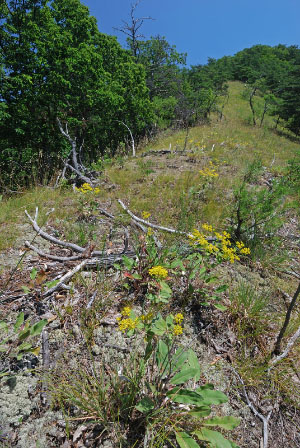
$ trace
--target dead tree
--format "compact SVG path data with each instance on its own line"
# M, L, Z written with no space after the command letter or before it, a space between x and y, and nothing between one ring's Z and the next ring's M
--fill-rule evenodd
M64 127L58 117L57 120L58 124L61 134L67 139L71 145L71 150L65 161L63 169L61 173L57 178L55 186L57 186L60 181L65 178L66 171L68 170L75 174L81 183L87 183L93 186L97 185L97 182L92 172L89 171L78 159L84 144L84 140L81 144L77 150L77 137L72 138L69 132L67 122Z
M130 18L129 22L122 20L123 24L123 28L113 28L116 30L121 32L126 35L129 39L131 50L133 55L135 59L138 59L138 39L144 38L144 34L139 34L139 31L143 24L145 20L155 20L150 17L145 17L135 18L135 11L141 0L137 0L134 4L131 4Z

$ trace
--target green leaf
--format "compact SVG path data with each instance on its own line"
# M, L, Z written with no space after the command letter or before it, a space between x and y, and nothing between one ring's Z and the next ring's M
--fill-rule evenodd
M178 387L176 387L166 393L167 396L174 402L184 404L190 404L198 406L202 406L204 404L201 396L195 392L187 389L182 389Z
M29 294L30 292L30 290L27 286L23 285L21 287L23 291L25 294Z
M219 310L222 311L226 311L227 309L227 307L221 304L214 304L214 307Z
M142 276L136 273L132 274L132 276L133 278L138 280L142 279Z
M172 291L168 284L166 282L162 281L160 283L161 290L160 288L159 296L161 299L165 299L165 300L171 297L172 295Z
M8 330L8 326L6 322L5 321L1 321L0 324L0 330L4 330L6 333Z
M153 401L148 397L145 397L134 407L138 410L143 413L147 413L154 409L155 405Z
M123 258L123 262L126 268L126 269L131 270L135 263L135 260L132 259L124 255Z
M217 287L215 291L219 293L222 292L226 291L228 289L228 285L224 285L226 284L222 285L218 287Z
M44 327L48 322L47 318L42 320L36 323L32 326L30 330L30 334L31 336L35 336L40 334Z
M197 373L197 369L189 367L188 367L186 368L185 368L178 373L170 380L170 384L175 385L182 384L186 382L192 378L194 378Z
M218 426L224 429L231 430L238 426L240 423L240 419L232 416L225 416L223 417L214 417L210 419L204 421L203 424L206 426Z
M32 348L32 345L30 343L24 342L19 346L18 345L18 350L21 351L23 351L28 350Z
M24 314L22 311L18 316L15 324L14 327L15 332L20 328L24 321Z
M158 315L153 321L152 324L151 329L153 333L160 336L164 334L166 332L167 328L167 326L165 320L160 316L162 315Z
M178 349L176 353L173 355L172 362L172 373L174 373L182 367L185 362L188 358L188 352L184 350L184 352L182 349Z
M198 388L195 392L200 395L202 399L201 404L204 405L217 405L222 403L226 403L228 400L227 396L223 393L219 391L207 389L205 390Z
M197 356L193 350L189 348L188 353L188 361L189 365L195 369L196 369L196 373L194 377L194 381L198 381L200 378L201 374L200 365Z
M232 446L230 442L222 436L222 434L216 431L213 431L206 428L203 428L199 431L194 431L193 434L195 434L199 439L200 440L209 442L213 448L232 448Z
M30 331L27 327L27 329L25 329L19 333L18 337L19 341L22 341L26 339L30 336Z
M30 276L31 280L35 280L36 276L37 276L38 270L35 268L33 268L30 273Z
M196 442L191 436L184 432L175 432L176 438L177 443L179 444L180 448L200 448L198 444Z
M49 289L55 286L59 283L59 280L54 280L50 281L45 283L47 284L45 284L48 289L49 287Z
M169 351L168 347L163 340L159 340L157 348L156 357L156 359L157 365L160 370L164 370L168 362L168 357Z
M192 409L189 413L189 415L191 415L196 418L200 418L205 417L210 415L211 411L211 410L210 406L202 406L200 407L196 407Z

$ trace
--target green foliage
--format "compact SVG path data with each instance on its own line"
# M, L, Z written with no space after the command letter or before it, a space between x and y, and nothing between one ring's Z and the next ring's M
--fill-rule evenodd
M256 246L261 245L262 241L271 243L276 237L276 232L282 224L282 216L284 209L284 200L287 191L283 181L275 178L271 181L271 185L267 187L258 184L258 180L262 171L261 161L257 160L248 165L242 180L237 186L234 191L231 220L231 227L236 239L242 239L253 251Z
M68 144L60 133L56 121L58 116L62 122L68 122L71 135L77 138L78 143L85 141L84 152L81 156L85 162L93 161L106 151L115 152L121 142L127 141L127 130L119 121L125 122L129 126L137 140L143 133L152 113L142 66L136 64L128 53L120 47L115 38L102 34L98 31L95 19L89 15L88 8L81 4L79 0L52 0L51 2L41 1L9 2L9 6L3 18L3 51L1 55L0 66L4 68L1 74L1 120L0 131L1 139L0 162L3 184L15 181L32 180L33 171L39 180L48 180L70 151ZM16 167L16 173L11 172L12 166Z
M151 430L152 434L151 442L155 445L156 435L155 428L160 428L163 423L169 427L165 435L164 442L176 439L180 447L199 447L192 435L205 434L210 446L214 446L215 441L223 441L224 445L217 445L226 447L229 442L217 431L206 430L206 427L217 426L223 429L230 430L236 427L239 423L239 419L232 417L213 417L206 419L211 414L212 406L217 406L228 401L226 395L219 391L215 390L212 384L194 387L201 374L201 369L196 355L191 349L187 350L176 343L177 337L174 323L178 320L178 316L168 315L165 319L159 314L152 317L147 314L134 329L128 331L128 335L135 338L140 334L145 342L144 351L140 350L129 357L124 364L121 374L111 373L108 378L100 371L95 376L82 372L61 381L53 385L56 397L61 406L74 405L82 411L83 415L93 415L95 419L102 423L108 428L109 424L117 425L121 428L125 425L134 425L136 421L146 434ZM131 321L136 321L136 315L125 307L123 311L124 320L130 316ZM143 439L144 435L137 435L139 441ZM188 407L182 409L183 404Z
M38 346L34 346L32 340L36 336L40 335L44 327L48 322L45 318L33 324L28 320L24 323L24 314L22 311L18 316L13 327L5 321L0 321L0 333L1 337L0 342L0 357L8 357L19 361L28 353L32 353L37 356L41 347ZM0 377L10 375L9 370L7 371L0 372Z

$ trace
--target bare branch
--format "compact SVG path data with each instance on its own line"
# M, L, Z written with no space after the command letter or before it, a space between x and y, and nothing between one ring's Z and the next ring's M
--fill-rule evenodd
M133 135L130 129L123 121L117 120L116 121L122 124L126 127L129 132L131 137L132 147L132 156L135 157L136 155L135 147L135 143L134 140Z
M263 423L263 448L267 448L268 446L268 422L271 416L272 411L271 410L267 417L265 417L257 411L257 410L249 399L245 386L243 379L240 376L236 370L232 367L230 367L240 382L242 386L244 396L247 404L255 416L259 418Z
M154 229L159 230L160 230L175 234L182 235L189 237L193 237L193 235L192 234L166 227L157 225L145 220L138 217L131 212L119 198L118 201L119 203L122 207L132 218L135 221L142 224ZM207 238L208 241L213 241L216 239L212 237L211 238Z
M66 247L73 250L77 252L83 253L86 249L75 244L62 241L52 236L45 232L39 227L37 223L38 211L38 207L36 207L36 212L34 220L25 209L25 212L26 216L27 216L31 223L34 229L37 233L39 235L43 238L56 244L63 247Z
M71 278L78 272L88 263L88 259L86 259L81 262L81 263L71 270L67 272L64 276L61 277L58 283L47 291L42 294L42 297L47 297L51 295L57 290L62 287L63 284Z
M37 253L40 256L44 258L50 259L55 261L64 262L74 261L82 259L84 256L84 254L74 256L66 257L57 256L49 254L46 253L41 250L35 246L34 246L27 241L25 241L25 246Z
M300 327L299 327L292 337L289 340L287 344L286 348L282 353L282 354L274 358L270 361L270 370L276 364L287 356L298 338L300 337Z

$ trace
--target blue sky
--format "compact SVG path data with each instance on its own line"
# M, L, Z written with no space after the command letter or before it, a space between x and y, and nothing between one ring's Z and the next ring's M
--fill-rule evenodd
M193 65L206 63L208 57L218 58L227 55L232 55L241 50L256 44L275 45L279 43L290 45L300 45L300 0L142 0L136 10L136 17L150 16L156 20L145 20L142 30L146 38L157 35L165 36L169 43L176 46L179 52L188 52L187 63ZM136 0L80 0L90 9L90 13L96 17L100 31L109 34L117 35L121 44L125 46L125 37L120 33L112 28L122 26L122 20L129 21L130 5Z

